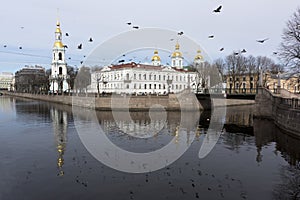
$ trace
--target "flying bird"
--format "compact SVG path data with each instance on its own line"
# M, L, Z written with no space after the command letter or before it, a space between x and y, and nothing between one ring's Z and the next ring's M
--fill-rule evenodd
M274 55L277 55L279 53L277 52L273 52Z
M20 49L22 49L21 45L19 48Z
M171 38L170 41L173 41L175 39Z
M83 64L83 61L80 61L80 64Z
M223 46L221 49L220 47L220 51L223 51L224 50Z
M2 46L5 48L8 46L6 45Z
M260 43L264 43L265 41L269 39L270 38L266 38L266 39L259 40L255 40Z
M210 36L207 37L209 38L214 38L214 35L210 35Z
M131 25L132 23L131 22L127 22L127 25Z
M67 58L70 60L71 60L71 57Z
M68 48L68 46L66 45L62 46L65 48Z
M134 26L131 28L138 29L139 29L139 26Z
M126 61L124 60L119 60L118 63L122 63Z
M238 52L234 52L234 55L238 55L239 53Z
M69 34L67 33L64 34L67 36L69 36Z
M184 33L185 32L182 31L178 32L178 35L183 35Z
M247 52L244 48L241 52L242 53L246 53Z
M91 36L89 39L89 42L93 42L93 40Z
M213 12L217 13L221 12L222 6L221 4L219 7L214 10L213 11Z
M78 49L82 49L82 44L79 44L77 48Z
M24 26L19 27L22 29L24 29Z

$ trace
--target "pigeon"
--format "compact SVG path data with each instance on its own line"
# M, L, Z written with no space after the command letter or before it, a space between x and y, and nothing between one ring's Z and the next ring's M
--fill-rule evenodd
M20 49L22 49L21 45L19 48Z
M132 23L131 22L127 22L127 25L131 25Z
M259 40L255 40L260 43L264 43L265 41L269 39L270 38L266 38L266 39Z
M90 36L89 42L93 42L92 36L91 38Z
M5 48L8 46L6 45L2 46Z
M209 38L214 38L214 35L210 35L210 36L207 37Z
M238 55L239 53L238 52L234 52L234 55Z
M119 60L118 63L122 63L126 61L124 60Z
M140 28L138 26L134 26L131 28L138 29Z
M220 51L223 51L224 50L223 46L221 49L220 47Z
M69 34L67 33L64 34L67 36L69 36Z
M68 48L68 46L66 45L62 46L65 48Z
M83 61L80 61L80 64L83 64Z
M221 12L222 6L221 4L219 7L214 10L213 11L213 12L217 13Z
M242 53L246 53L247 52L244 48L241 52Z
M183 31L180 31L179 33L178 31L178 35L183 35L184 34Z
M77 48L78 49L82 49L82 44L79 44Z
M279 53L277 52L273 52L274 55L277 55Z

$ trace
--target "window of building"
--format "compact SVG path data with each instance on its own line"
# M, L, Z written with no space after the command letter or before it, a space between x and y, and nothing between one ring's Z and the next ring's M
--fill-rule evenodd
M250 79L250 81L253 81L254 78L251 76Z
M154 89L156 89L156 84L154 84Z
M149 89L151 89L151 84L149 84Z
M243 87L245 90L246 86L246 83L243 83Z
M243 80L244 81L246 81L246 77L244 75Z
M163 76L163 80L165 80L166 76L164 74Z
M59 67L59 75L62 75L62 67Z
M161 89L161 84L159 84L159 89Z
M229 81L232 81L232 77L231 78L230 76Z
M173 66L175 66L175 60L173 60Z
M239 78L237 76L236 81L239 81Z
M236 83L236 89L240 88L239 87L239 83Z
M158 80L161 80L161 75L159 75L158 78Z
M58 55L59 58L57 59L62 60L62 53L60 51Z
M144 84L144 89L147 89L147 84Z
M182 61L180 59L179 61L179 66L183 65L182 64Z
M126 80L129 80L129 73L127 73L126 76Z
M141 80L141 74L139 74L139 80Z
M149 74L149 80L151 80L151 76L153 75Z
M127 87L128 90L129 88L129 84L128 83L126 87Z
M136 81L136 74L134 74L134 78Z
M154 75L154 80L156 80L156 75Z

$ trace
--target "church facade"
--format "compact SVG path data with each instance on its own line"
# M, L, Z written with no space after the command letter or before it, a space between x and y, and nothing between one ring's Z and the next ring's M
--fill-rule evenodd
M198 73L194 70L183 67L183 58L182 54L179 50L180 46L177 42L174 51L171 56L171 66L167 66L161 65L161 60L157 50L155 50L151 60L153 64L138 64L134 62L108 66L103 67L102 69L91 74L91 83L90 92L97 93L111 93L122 94L145 95L152 94L161 95L165 95L169 93L178 93L186 89L196 92L200 81ZM199 51L195 58L195 62L203 62L203 59Z

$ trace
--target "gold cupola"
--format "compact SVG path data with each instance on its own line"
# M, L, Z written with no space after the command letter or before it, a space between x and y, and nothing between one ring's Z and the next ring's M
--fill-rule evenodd
M60 27L60 23L58 20L56 24L55 37L55 41L53 47L56 48L64 48L64 46L62 42L62 33Z
M201 50L199 50L201 49L197 50L197 53L194 59L194 61L203 61L203 56L201 54Z
M177 57L182 57L182 54L179 50L180 46L178 42L177 42L175 46L175 50L172 54L172 58Z
M153 55L151 60L154 61L161 61L160 56L158 54L158 50L155 50L154 53L154 55Z

